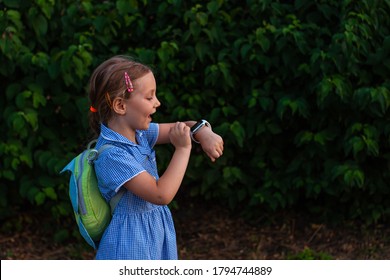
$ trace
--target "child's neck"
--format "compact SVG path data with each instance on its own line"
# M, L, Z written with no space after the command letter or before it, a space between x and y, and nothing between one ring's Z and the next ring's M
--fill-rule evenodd
M116 122L109 122L108 125L109 128L114 131L120 134L125 137L132 142L138 145L138 143L136 137L136 131L133 129L121 124L119 124Z

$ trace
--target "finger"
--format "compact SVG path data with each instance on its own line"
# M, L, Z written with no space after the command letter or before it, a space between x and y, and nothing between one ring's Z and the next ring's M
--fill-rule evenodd
M208 155L208 156L212 162L215 162L216 158L209 154Z
M221 156L223 155L223 148L219 147L217 147L215 152L216 156L217 154L219 158Z
M175 129L179 130L180 128L180 122L176 122L175 127Z
M188 128L188 127L185 123L181 122L178 123L178 128L180 132L186 132L186 128Z
M224 149L224 144L222 140L219 144L219 146L222 152Z
M183 129L185 133L186 133L190 132L190 128L186 125L184 123L184 125Z
M179 135L181 134L183 130L180 122L176 122L173 128L173 130L175 133L175 134Z
M214 161L220 157L221 155L221 153L217 151L212 152L214 153L210 153L209 157L214 159Z

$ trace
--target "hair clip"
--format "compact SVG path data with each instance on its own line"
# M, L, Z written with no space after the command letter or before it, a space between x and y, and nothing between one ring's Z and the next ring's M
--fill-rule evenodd
M112 103L108 92L105 93L105 97L108 107L109 105L110 110L112 107Z
M91 105L89 109L92 113L96 113L98 110Z
M133 89L133 85L129 76L127 72L125 72L124 75L125 80L126 84L127 90L129 93L133 92L134 88Z

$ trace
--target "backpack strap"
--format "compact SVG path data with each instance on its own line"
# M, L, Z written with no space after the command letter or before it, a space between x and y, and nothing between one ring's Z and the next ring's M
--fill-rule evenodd
M115 194L115 196L111 198L110 203L111 211L111 213L112 215L117 205L122 197L126 191L124 187L121 187L119 191Z
M87 147L90 151L90 152L87 158L90 165L91 164L98 158L98 156L101 154L106 150L112 147L117 147L117 146L110 144L106 144L101 146L98 150L91 148L91 146L97 142L97 139L95 139L90 142L89 143ZM111 213L112 215L117 205L124 194L125 194L126 190L122 187L111 199L109 203L111 209Z

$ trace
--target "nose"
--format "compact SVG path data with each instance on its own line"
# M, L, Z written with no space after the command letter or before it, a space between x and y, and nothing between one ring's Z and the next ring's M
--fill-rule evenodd
M157 97L156 98L155 106L156 108L160 106L161 104Z

